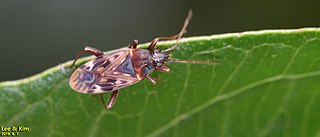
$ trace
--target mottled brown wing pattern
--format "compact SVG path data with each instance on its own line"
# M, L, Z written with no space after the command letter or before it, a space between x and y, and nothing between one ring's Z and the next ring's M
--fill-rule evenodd
M70 78L70 84L73 89L79 92L84 93L98 94L112 91L126 87L139 81L136 77L135 71L133 70L131 60L129 54L129 50L124 50L113 53L105 55L98 58L94 60L88 62L78 68L73 74Z
M91 88L94 83L97 76L92 72L87 70L78 68L71 76L69 82L70 87L76 91L83 93L85 93Z

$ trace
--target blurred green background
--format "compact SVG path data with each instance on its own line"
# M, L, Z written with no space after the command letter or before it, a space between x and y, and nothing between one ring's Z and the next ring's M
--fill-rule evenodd
M165 36L172 35L178 32L187 14L188 9L192 7L194 15L189 27L187 36L209 35L213 34L237 32L252 30L315 27L320 26L320 0L204 0L193 1L173 0L138 0L134 1L108 0L45 0L41 1L37 0L0 0L0 23L1 65L0 70L1 74L0 81L18 79L36 74L48 68L64 62L73 59L76 54L84 45L89 44L104 51L126 46L132 39L137 38L141 44L147 42L158 36Z

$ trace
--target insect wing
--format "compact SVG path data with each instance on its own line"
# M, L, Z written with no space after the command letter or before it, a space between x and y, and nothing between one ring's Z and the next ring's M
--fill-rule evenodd
M82 93L100 94L105 92L112 91L126 87L135 83L139 81L136 77L135 71L133 70L131 60L129 54L129 50L124 50L105 55L94 60L88 62L79 67L72 75L69 82L70 86L75 90Z

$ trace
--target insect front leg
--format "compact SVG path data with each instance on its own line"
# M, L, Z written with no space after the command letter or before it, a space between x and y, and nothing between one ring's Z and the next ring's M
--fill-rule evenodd
M138 44L138 40L136 39L135 39L130 43L129 48L133 49L137 49L136 48Z
M170 68L164 64L160 66L158 66L160 67L156 66L156 70L164 72L170 72Z
M109 98L109 100L107 104L105 104L105 108L108 110L112 108L113 104L115 103L117 98L119 94L119 90L116 90L112 92Z
M177 39L177 40L176 44L172 47L165 50L165 51L169 51L175 48L178 42L183 35L185 32L186 34L186 29L191 19L192 15L192 10L190 9L188 13L188 15L186 19L185 20L184 24L179 33L173 36L165 37L159 37L154 39L150 44L148 48L149 51L152 51L155 47L158 41L161 40L173 40Z
M80 51L79 52L76 56L74 61L70 67L71 69L73 67L77 60L80 56L82 54L85 52L87 52L96 56L97 57L101 56L102 54L103 56L103 52L99 50L89 46L86 46Z
M174 40L178 38L179 36L179 34L175 34L177 35L166 37L158 37L153 40L150 44L148 48L149 51L152 51L155 47L158 41L163 40Z

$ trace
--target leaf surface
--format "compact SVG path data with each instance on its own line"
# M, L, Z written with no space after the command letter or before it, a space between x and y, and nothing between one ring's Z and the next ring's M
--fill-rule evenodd
M55 67L32 77L20 80L0 83L0 126L26 126L30 128L30 132L20 132L20 136L58 136L62 137L79 136L87 136L91 137L100 136L189 136L233 136L242 137L255 136L259 137L270 136L320 136L320 95L320 29L316 28L307 28L309 29L260 31L186 38L181 41L176 49L169 53L176 59L191 60L217 60L222 62L218 64L195 64L185 63L167 64L171 69L171 73L154 72L151 76L159 79L158 85L152 85L149 81L144 80L121 91L117 101L111 111L105 111L98 97L75 92L68 85L69 77L73 71L62 67L71 65L71 61ZM164 49L173 45L174 41L158 43L159 48ZM94 57L85 57L78 62L78 66ZM109 92L103 96L108 99ZM139 47L145 48L146 44Z

